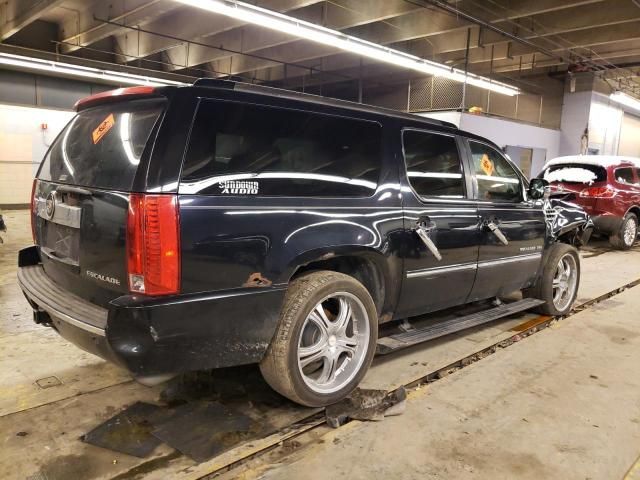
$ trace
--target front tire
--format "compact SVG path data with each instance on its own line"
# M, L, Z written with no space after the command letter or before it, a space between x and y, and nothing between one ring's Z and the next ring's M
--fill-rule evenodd
M570 311L577 296L580 278L580 258L576 247L561 243L556 243L550 247L549 251L545 257L545 262L542 273L533 287L523 292L525 296L540 299L546 302L537 308L537 311L542 314L554 316L566 315Z
M636 215L632 213L628 213L624 218L619 231L615 234L610 236L609 239L611 245L618 249L627 250L632 247L636 240L638 232L638 219Z
M300 404L314 407L325 406L336 402L348 395L359 383L368 369L374 356L378 330L376 307L369 293L363 285L352 277L341 273L329 271L317 271L302 276L292 281L287 292L275 335L260 365L262 375L272 388L284 396Z

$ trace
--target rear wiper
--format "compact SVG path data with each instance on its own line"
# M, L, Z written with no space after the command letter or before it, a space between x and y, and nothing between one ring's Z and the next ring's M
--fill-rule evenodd
M89 190L82 188L73 186L65 185L59 185L56 189L57 192L64 193L74 193L79 195L88 196L92 196L92 192Z

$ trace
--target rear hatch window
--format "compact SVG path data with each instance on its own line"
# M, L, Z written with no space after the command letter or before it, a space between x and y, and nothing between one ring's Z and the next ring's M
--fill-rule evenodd
M151 134L165 107L166 99L144 99L110 104L82 111L69 123L58 137L43 161L38 178L42 180L74 185L124 191L130 190L142 155Z
M570 183L590 185L596 183L606 181L607 177L606 169L602 166L576 163L566 164L552 165L542 173L542 177L549 182Z

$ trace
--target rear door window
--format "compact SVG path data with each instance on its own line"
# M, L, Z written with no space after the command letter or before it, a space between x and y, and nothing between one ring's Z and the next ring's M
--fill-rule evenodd
M521 180L514 167L508 162L504 156L495 149L485 144L473 141L469 141L478 187L478 196L479 200L514 202L519 202L523 200L523 189Z
M82 111L65 127L43 160L38 179L68 184L125 191L131 188L143 152L155 125L158 121L165 107L166 99L145 99L111 104Z
M455 137L448 135L422 131L407 130L403 131L403 146L408 180L416 193L421 197L464 198L465 194L463 173L461 161Z
M616 181L623 184L633 185L635 183L634 179L633 170L631 167L623 167L621 168L617 168L614 173Z
M181 177L180 193L231 196L240 195L289 196L371 196L376 190L380 174L381 154L381 127L378 123L296 110L212 100L202 100L195 119Z

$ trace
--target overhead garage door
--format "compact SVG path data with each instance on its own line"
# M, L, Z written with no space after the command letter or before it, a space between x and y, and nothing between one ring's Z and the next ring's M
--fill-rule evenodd
M618 155L640 157L640 118L626 113L623 118L618 151Z

